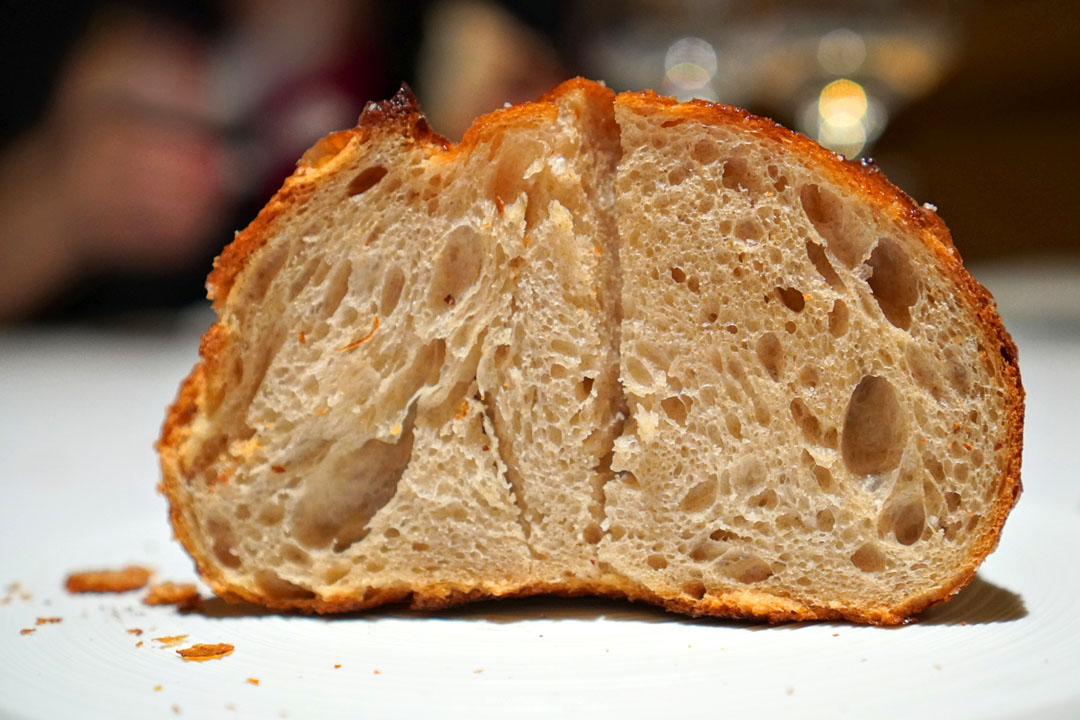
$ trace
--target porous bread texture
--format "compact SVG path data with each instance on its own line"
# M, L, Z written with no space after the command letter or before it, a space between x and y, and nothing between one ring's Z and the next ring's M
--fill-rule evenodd
M612 468L620 479L606 487L609 535L600 546L600 559L650 587L678 588L694 599L752 594L783 607L857 607L868 619L890 622L932 587L948 588L962 571L974 572L973 556L988 551L1014 495L1007 467L1016 450L1007 440L1016 405L1012 346L980 317L940 244L912 230L909 220L866 201L864 188L831 179L818 154L800 156L770 137L770 129L677 116L677 109L630 97L615 103L623 150L616 181L622 281L621 372L631 420L616 444Z
M1022 397L1014 350L987 294L965 272L942 224L871 170L845 163L804 138L730 108L608 91L595 83L575 79L541 99L482 117L456 147L430 133L409 96L367 108L357 128L321 140L252 225L222 254L208 283L220 318L203 339L202 357L169 413L159 446L175 532L217 594L274 606L331 613L408 599L415 607L436 607L470 598L545 593L622 595L686 612L785 619L842 618L892 624L958 591L993 547L1018 492Z

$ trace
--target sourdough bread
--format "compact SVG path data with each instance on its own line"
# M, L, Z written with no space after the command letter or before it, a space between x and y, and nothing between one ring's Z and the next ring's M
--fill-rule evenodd
M478 120L457 146L431 133L408 92L365 109L357 128L328 136L308 152L282 190L221 255L207 283L219 318L203 338L200 362L182 386L158 444L174 530L213 589L225 597L320 613L361 609L396 600L433 608L468 599L541 593L598 594L640 599L688 613L787 619L839 618L893 624L959 591L994 545L1018 493L1023 401L1014 348L987 293L966 272L941 220L889 184L874 168L846 162L801 136L735 109L701 102L679 104L651 93L615 95L596 83L573 79L538 101L497 111Z

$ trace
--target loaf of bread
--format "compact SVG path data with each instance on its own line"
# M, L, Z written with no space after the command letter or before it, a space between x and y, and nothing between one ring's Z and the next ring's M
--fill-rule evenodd
M159 446L174 532L218 595L284 609L336 613L401 601L426 609L474 599L543 593L626 597L688 613L784 620L838 619L891 625L957 593L995 545L1019 491L1023 398L1015 350L989 295L966 271L942 221L891 185L872 165L848 162L801 136L737 109L698 101L682 104L647 92L619 95L579 78L537 100L480 117L456 146L431 132L408 91L366 108L356 128L330 135L307 152L277 195L219 257L207 283L219 319L203 337L200 359L168 414Z

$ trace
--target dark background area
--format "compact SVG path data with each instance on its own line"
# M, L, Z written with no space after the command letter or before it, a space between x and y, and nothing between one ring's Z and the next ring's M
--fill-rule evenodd
M9 289L29 282L28 298L0 308L0 317L14 322L89 319L198 302L211 260L268 199L304 148L324 134L352 123L366 100L388 98L403 80L413 85L436 130L455 139L472 117L506 103L530 99L576 73L605 81L617 90L667 87L663 54L649 53L689 35L712 41L719 67L735 66L748 49L738 38L760 31L787 52L776 38L807 37L835 28L856 27L868 37L898 18L916 36L922 28L947 39L947 58L933 84L889 107L887 124L859 153L872 156L890 178L920 201L935 203L968 263L1080 262L1080 224L1071 203L1080 156L1080 4L1066 0L848 3L608 1L581 7L566 3L427 2L371 3L322 0L309 8L308 21L280 0L92 2L40 2L5 0L1 48L6 79L0 126L0 200L7 223L0 222L0 284ZM54 182L50 174L70 154L65 141L119 96L125 113L134 107L169 126L154 147L171 142L178 123L205 134L232 169L218 194L184 211L184 193L206 189L180 187L168 209L205 215L168 253L95 250L34 280L36 261L58 251L46 242L48 221L88 188ZM126 73L173 38L178 57L198 56L192 68L208 68L207 100L176 113L172 99L158 106L152 77L130 103L123 82L86 107L63 102L65 95L79 96L79 84L109 84L100 73ZM794 101L776 95L772 77L764 74L751 83L721 85L711 98L743 105L795 128L801 123ZM78 71L92 60L87 37L108 49L110 24L131 28L144 47L94 73ZM28 198L55 191L43 213L17 223ZM136 240L144 248L158 247L155 218L135 214L152 229ZM624 57L600 52L611 37L632 38ZM21 150L48 130L51 136L34 154ZM228 101L252 87L263 89L235 107ZM73 224L84 235L107 219ZM55 119L68 106L84 108L64 121ZM64 242L88 242L76 232ZM296 126L284 140L279 128ZM808 75L808 84L830 79ZM132 132L121 123L113 133ZM292 48L309 47L308 57ZM45 190L29 190L36 180Z

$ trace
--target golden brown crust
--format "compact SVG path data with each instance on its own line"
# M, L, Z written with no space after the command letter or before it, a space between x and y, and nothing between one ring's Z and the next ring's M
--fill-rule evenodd
M162 492L168 497L175 536L190 551L198 570L217 594L227 600L257 603L276 609L320 613L333 613L363 610L390 603L406 602L415 609L436 609L479 599L545 594L606 596L648 602L682 614L762 619L773 623L812 620L836 620L885 625L901 623L930 606L948 600L972 580L979 565L996 546L1003 524L1019 495L1024 401L1015 345L1001 323L992 297L965 269L946 226L933 209L921 206L895 186L871 163L850 162L801 135L739 109L697 100L685 104L648 92L619 94L617 102L643 113L662 113L707 124L737 126L783 146L833 181L849 188L923 241L940 263L940 269L959 286L961 299L980 319L985 333L983 345L997 355L989 359L1005 377L1008 411L1003 467L997 499L969 560L951 580L932 592L895 607L839 608L809 606L778 596L750 592L698 599L676 590L664 596L614 575L600 582L569 579L565 582L479 588L458 588L440 584L421 587L370 588L361 595L320 598L274 598L230 584L194 537L195 520L184 511L180 448L202 403L213 401L210 382L228 339L228 329L219 323L209 329L200 347L201 361L184 382L166 418L158 446L163 470ZM578 91L610 99L615 95L602 85L577 77L562 84L535 102L503 108L478 119L456 146L431 131L407 87L386 103L368 103L356 128L328 135L305 154L291 177L245 230L241 231L215 262L206 287L219 311L249 257L265 244L278 217L302 205L328 173L335 172L335 160L352 143L363 143L375 133L391 134L450 157L465 151L505 127L524 127L549 122L557 116L556 102L561 96Z
M147 584L152 573L146 568L135 566L131 566L118 570L98 570L73 573L66 580L65 586L68 592L75 593L117 593L126 592L142 588Z

